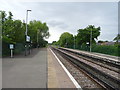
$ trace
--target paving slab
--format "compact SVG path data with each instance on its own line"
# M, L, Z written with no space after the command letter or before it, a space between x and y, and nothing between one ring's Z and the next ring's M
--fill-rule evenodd
M12 58L3 58L2 63L2 87L5 88L46 88L47 86L47 49L45 48L40 48L42 49L37 49L33 50L31 55L25 56L20 56Z

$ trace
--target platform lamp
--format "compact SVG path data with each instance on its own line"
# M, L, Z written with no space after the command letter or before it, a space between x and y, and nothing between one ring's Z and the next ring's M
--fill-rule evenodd
M26 13L26 26L25 39L26 40L25 43L26 41L25 48L25 57L27 54L27 34L28 30L27 26L28 16L28 12L33 10L27 10Z
M90 53L92 50L92 30L91 28L90 37Z

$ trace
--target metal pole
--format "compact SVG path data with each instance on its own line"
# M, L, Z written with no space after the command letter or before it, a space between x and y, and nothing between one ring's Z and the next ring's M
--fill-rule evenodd
M26 42L27 38L27 26L28 14L28 9L26 12L26 26L25 39L25 57L27 54L27 40Z
M37 32L37 49L38 47L38 30Z
M28 30L27 26L28 16L28 11L32 11L31 10L27 10L26 13L26 27L25 40L25 57L27 54L27 34Z
M27 31L27 25L28 15L28 11L27 9L26 16L26 35L27 37L27 33L28 29Z
M90 53L92 49L91 50L92 46L92 30L91 28L90 40Z
M11 48L11 59L13 56L13 50Z
M74 36L74 50L75 48L75 34Z

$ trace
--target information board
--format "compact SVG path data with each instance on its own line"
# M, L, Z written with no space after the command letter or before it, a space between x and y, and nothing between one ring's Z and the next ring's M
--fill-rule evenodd
M12 44L10 44L10 49L14 49L14 45Z
M26 36L26 41L29 42L30 42L30 36Z

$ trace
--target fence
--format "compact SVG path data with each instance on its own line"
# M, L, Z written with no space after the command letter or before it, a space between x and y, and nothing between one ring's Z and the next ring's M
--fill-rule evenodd
M94 52L96 52L110 55L119 56L120 56L120 45L92 45L91 51ZM87 51L90 51L90 47L87 45L82 45L80 46L76 46L75 49ZM74 49L73 47L72 49Z
M25 47L23 43L17 43L15 44L14 45L14 54L19 54L25 51ZM5 56L10 56L10 50L9 45L11 44L3 42L2 45L2 54L3 58Z

